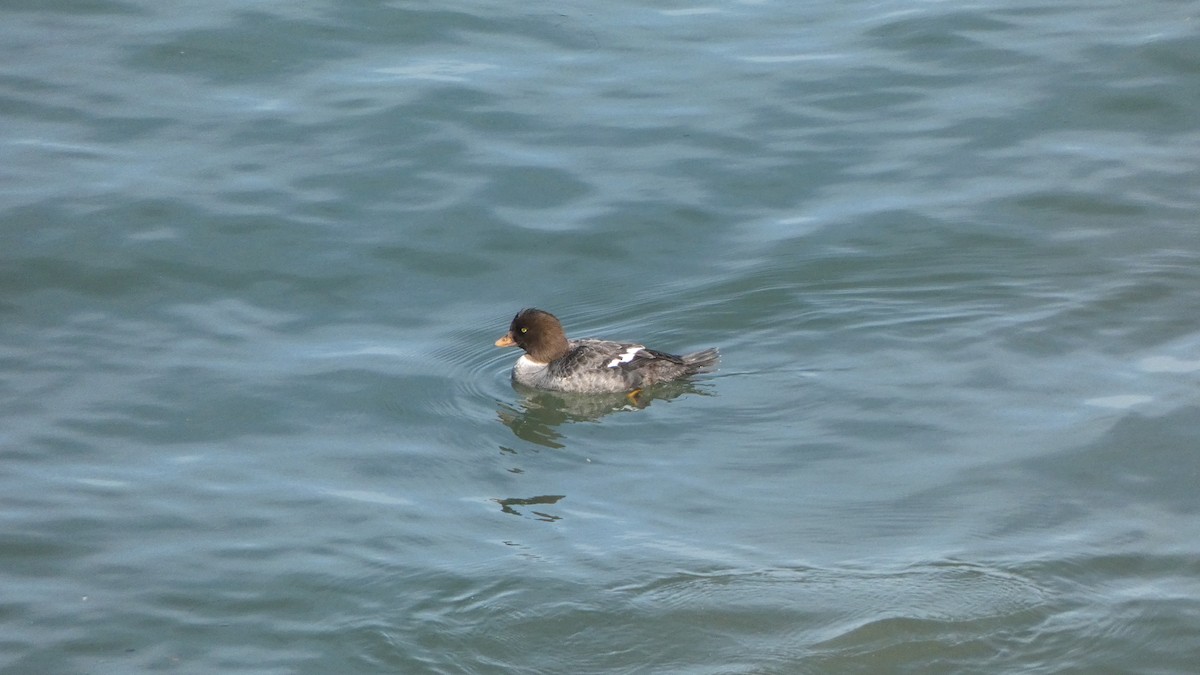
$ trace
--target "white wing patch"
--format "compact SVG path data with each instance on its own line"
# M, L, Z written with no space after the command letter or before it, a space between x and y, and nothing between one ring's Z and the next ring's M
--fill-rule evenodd
M640 345L630 345L626 350L607 364L607 368L615 368L619 366L623 363L627 363L634 359L637 354L644 348Z

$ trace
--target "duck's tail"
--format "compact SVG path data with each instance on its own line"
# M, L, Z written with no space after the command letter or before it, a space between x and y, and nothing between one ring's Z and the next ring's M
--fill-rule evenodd
M680 357L687 368L689 374L704 372L709 372L715 369L720 357L718 349L714 348L710 348L704 350L684 355Z

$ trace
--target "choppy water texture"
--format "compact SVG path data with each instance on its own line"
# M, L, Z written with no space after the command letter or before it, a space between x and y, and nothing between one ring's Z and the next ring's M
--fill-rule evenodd
M1200 660L1200 234L1200 6L1192 2L770 2L663 3L153 2L146 0L23 0L0 6L0 669L6 673L627 673L1193 673ZM634 339L671 352L721 346L723 370L640 401L571 399L514 392L506 374L517 354L490 346L524 305L558 312L572 334Z

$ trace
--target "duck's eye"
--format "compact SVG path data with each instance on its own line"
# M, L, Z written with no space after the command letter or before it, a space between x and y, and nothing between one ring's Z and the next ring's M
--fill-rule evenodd
M527 327L523 327L519 329L522 334L527 333L528 328Z

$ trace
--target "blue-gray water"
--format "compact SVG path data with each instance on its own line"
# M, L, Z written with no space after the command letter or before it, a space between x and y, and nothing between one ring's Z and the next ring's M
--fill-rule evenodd
M1200 4L1165 1L575 3L11 0L0 4L0 665L2 673L1194 673L1200 646ZM515 352L491 347L517 309L531 304L559 313L572 334L639 340L670 352L721 346L722 371L630 404L522 395L507 382Z

